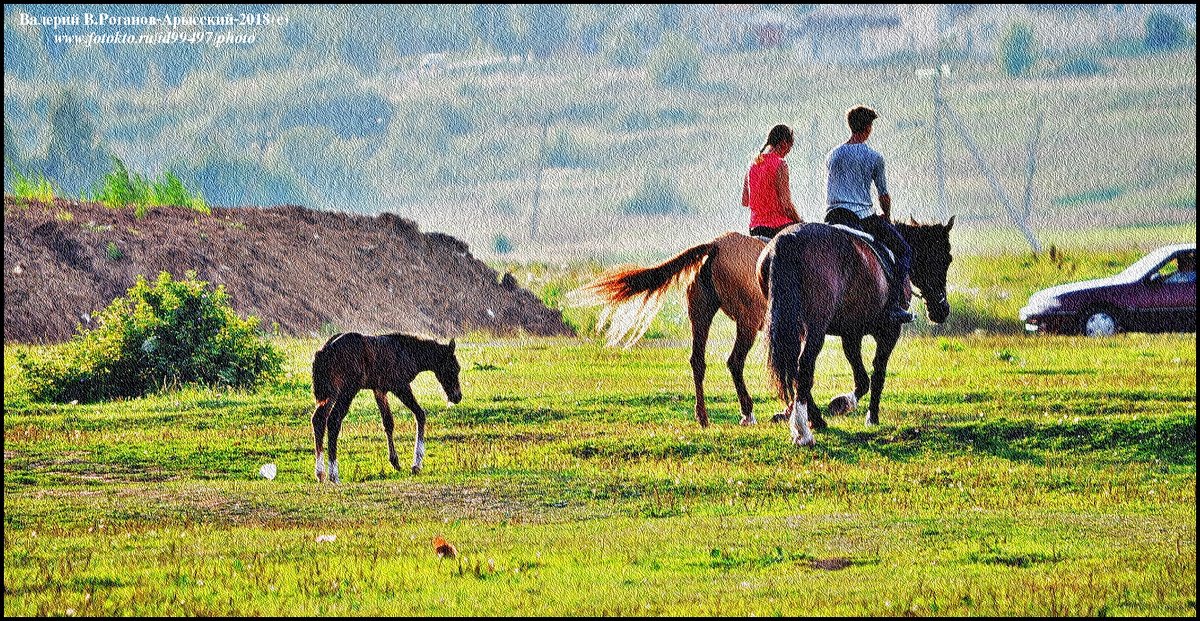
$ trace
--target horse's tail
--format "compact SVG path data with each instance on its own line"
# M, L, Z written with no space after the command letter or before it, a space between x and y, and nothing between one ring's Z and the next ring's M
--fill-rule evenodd
M569 293L567 298L577 306L605 305L597 321L597 330L602 330L607 323L606 335L609 346L621 345L628 348L641 338L664 304L663 294L675 284L686 278L691 278L701 267L705 259L716 252L716 243L708 242L687 249L661 264L646 268L625 266L607 271L595 281Z
M777 395L786 403L792 403L795 397L795 385L805 328L803 320L802 298L799 265L803 243L801 239L789 235L776 237L773 247L763 258L760 268L760 280L768 301L766 316L766 355L770 382Z

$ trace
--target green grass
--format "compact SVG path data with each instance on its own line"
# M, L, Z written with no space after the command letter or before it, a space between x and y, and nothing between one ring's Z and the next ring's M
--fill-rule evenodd
M56 194L52 183L42 173L31 173L28 177L19 170L13 170L13 195L19 199L34 200L45 203L53 203Z
M256 393L192 388L95 406L31 403L12 360L16 345L5 349L5 610L13 615L798 615L1195 615L1196 571L1195 335L1125 335L1106 340L1065 337L907 335L893 356L879 427L864 429L861 414L835 419L810 450L792 447L785 426L739 427L723 342L710 348L708 393L712 428L694 423L687 347L653 341L625 352L575 340L467 338L459 347L465 400L448 410L434 379L425 373L413 385L429 414L425 471L417 477L391 469L375 403L363 394L353 404L340 440L342 486L313 483L309 362L319 340L283 340L288 359L283 380ZM820 356L816 395L821 404L850 387L850 375L835 338ZM779 406L765 388L761 343L752 351L746 374L761 421ZM412 420L393 396L402 462L411 448ZM460 559L437 559L430 541L440 533L458 548ZM279 466L272 482L256 474L268 461Z
M205 214L212 212L201 195L186 188L181 180L171 171L164 172L158 180L144 178L136 172L131 174L124 163L119 158L113 157L113 169L98 182L92 195L83 197L84 199L99 202L111 208L124 208L133 206L137 218L143 218L151 207L180 206Z

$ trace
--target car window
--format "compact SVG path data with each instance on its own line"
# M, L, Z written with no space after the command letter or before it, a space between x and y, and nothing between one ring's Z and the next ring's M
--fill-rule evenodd
M1195 283L1195 256L1194 252L1181 254L1164 264L1157 272L1157 278L1167 283Z

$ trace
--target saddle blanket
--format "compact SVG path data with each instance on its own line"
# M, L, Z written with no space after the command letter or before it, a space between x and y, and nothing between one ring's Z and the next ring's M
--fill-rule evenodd
M857 236L866 241L868 246L874 251L884 268L886 280L891 283L894 279L894 272L895 258L891 250L882 244L877 242L874 236L864 231L842 224L830 224L832 227Z

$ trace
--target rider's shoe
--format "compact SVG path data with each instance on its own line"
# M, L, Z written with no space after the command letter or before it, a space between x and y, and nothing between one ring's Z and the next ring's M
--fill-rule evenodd
M887 314L889 319L894 322L903 324L913 322L915 318L913 314L897 306L888 310Z

